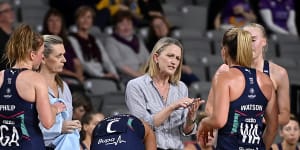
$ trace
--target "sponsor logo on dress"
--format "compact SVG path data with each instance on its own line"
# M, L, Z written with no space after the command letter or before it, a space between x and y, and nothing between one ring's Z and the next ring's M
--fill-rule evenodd
M98 140L98 144L113 145L117 146L119 144L126 143L126 141L122 139L122 136L120 135L119 134L118 138L112 138L100 139Z

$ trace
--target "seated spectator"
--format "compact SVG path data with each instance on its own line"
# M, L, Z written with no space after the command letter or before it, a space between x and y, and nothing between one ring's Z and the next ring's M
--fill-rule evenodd
M165 17L161 16L155 16L151 19L150 23L148 36L146 40L146 44L149 51L150 52L151 52L155 44L161 37L172 36L172 32L169 24Z
M221 12L219 12L214 21L215 29L222 29L226 30L234 26L237 27L243 26L244 25L250 22L255 22L256 20L256 16L251 7L250 3L246 0L228 0L226 4L224 6Z
M57 35L61 37L63 39L64 45L65 51L66 49L65 57L67 61L66 62L63 70L60 74L64 81L68 82L67 83L70 87L71 91L72 91L76 90L73 88L83 88L82 84L84 83L85 78L83 74L83 70L80 61L76 55L72 46L70 42L67 37L67 32L64 23L63 15L56 9L52 9L48 10L44 18L42 34L46 34Z
M300 148L298 145L299 137L300 137L299 122L295 116L293 115L290 116L290 121L285 125L280 127L280 129L279 133L282 138L282 142L281 143L277 143L272 145L272 150L299 150Z
M13 31L13 24L15 21L15 14L11 5L8 0L7 1L3 0L4 1L0 1L0 70L2 70L7 68L10 66L7 66L8 62L8 60L4 57L5 51L5 46L7 42L9 39L10 35Z
M294 0L260 0L259 3L260 14L262 17L263 21L271 32L275 34L285 34L298 35L296 25L294 5Z
M98 123L93 132L91 146L91 150L109 149L120 150L156 150L156 139L154 133L149 125L132 115L124 114L121 114L109 117L108 117Z
M106 46L108 53L120 74L121 81L125 84L130 80L143 74L142 70L144 66L148 59L149 53L142 39L139 38L134 32L134 28L132 19L134 19L130 11L120 11L115 14L114 20L114 32L112 36L108 37L106 42Z
M73 108L73 114L72 119L75 120L81 120L83 115L86 113L91 112L94 110L91 100L85 93L77 91L72 93L73 104L72 102Z
M150 27L148 39L146 41L148 49L148 50L152 50L155 44L159 39L163 37L172 36L172 33L169 25L165 17L161 16L156 16L154 17L153 17L150 23ZM191 67L189 66L183 61L182 72L181 77L181 81L182 81L188 86L189 86L193 83L199 81L199 78L194 74L193 73Z
M115 81L119 79L115 66L114 66L100 40L89 33L89 31L93 24L94 11L91 7L87 6L82 6L77 9L76 14L76 19L77 33L70 33L69 39L73 47L76 54L84 68L84 74L89 78L98 78L114 80Z
M84 114L82 118L81 117L82 129L80 132L80 142L81 150L89 150L90 148L92 138L92 134L95 127L98 123L104 119L104 115L102 113L96 112L89 112L85 114Z

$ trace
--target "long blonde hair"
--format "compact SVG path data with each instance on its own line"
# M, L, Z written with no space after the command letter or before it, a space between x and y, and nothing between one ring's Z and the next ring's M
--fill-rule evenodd
M154 55L157 54L159 55L162 51L164 51L167 46L174 44L181 48L181 57L179 65L174 74L175 75L171 75L169 79L169 82L176 84L177 84L181 77L182 64L183 60L183 47L181 43L177 40L173 38L169 37L163 37L155 44L153 49L150 55L147 63L145 67L145 72L149 74L152 77L158 74L159 74L159 69L157 65L153 59Z
M38 51L41 46L42 46L44 41L42 37L39 33L35 32L31 29L29 25L23 24L21 24L21 25L17 27L10 37L6 45L6 52L5 56L8 60L10 67L12 67L15 63L19 63L27 60L31 51L35 51L34 52Z
M250 33L239 28L234 27L226 31L223 37L222 43L223 45L228 47L228 53L232 60L239 65L251 68L252 56L253 56L252 51L252 38Z

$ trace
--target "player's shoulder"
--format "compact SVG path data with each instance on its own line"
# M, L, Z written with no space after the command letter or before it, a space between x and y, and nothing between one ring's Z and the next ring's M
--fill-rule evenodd
M271 86L273 85L271 78L266 74L258 70L256 70L256 74L257 78L261 83L268 84Z
M45 81L45 79L43 75L37 72L30 70L26 70L22 72L21 75L22 78L36 82L38 82Z
M229 71L229 67L230 68L227 64L223 64L221 65L220 65L216 72L216 74L225 72Z
M216 71L214 75L215 80L217 78L221 78L219 77L225 76L230 74L230 70L229 72L230 68L228 65L224 64L220 65L218 69Z
M286 69L282 66L273 62L270 62L270 70L271 76L276 76L280 78L288 77L287 76L288 74Z

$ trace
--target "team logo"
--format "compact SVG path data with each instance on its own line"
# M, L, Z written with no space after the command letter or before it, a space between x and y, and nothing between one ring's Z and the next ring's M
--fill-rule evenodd
M8 99L12 97L11 90L12 89L8 88L6 90L6 94L3 95L4 98Z
M256 97L255 91L254 88L250 88L249 91L248 98L253 99Z
M112 120L112 121L108 123L107 128L107 133L113 133L117 131L111 129L112 124L116 122L119 122L119 120Z
M259 135L258 134L258 126L257 124L247 123L241 123L240 126L240 132L242 136L242 141L243 143L254 144L258 144L260 143L260 139L261 139Z

